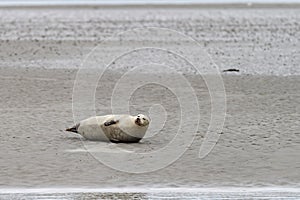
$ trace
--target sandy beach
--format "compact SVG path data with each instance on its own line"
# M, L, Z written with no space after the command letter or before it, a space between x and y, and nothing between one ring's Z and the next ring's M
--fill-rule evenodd
M300 122L300 51L300 11L298 7L280 9L276 7L264 8L213 8L205 9L197 7L173 8L94 8L81 8L62 9L48 8L0 8L0 22L2 27L0 33L0 120L0 147L0 188L50 188L54 187L83 188L112 188L123 187L146 188L257 187L286 187L299 188L300 182ZM195 140L182 157L168 167L151 173L135 174L120 172L105 166L84 150L84 146L79 136L62 131L67 127L73 124L72 101L73 86L78 70L87 54L101 41L113 34L121 31L150 26L161 27L173 29L192 37L205 47L208 53L219 67L225 87L227 107L225 123L220 139L211 153L204 159L198 159L199 150L210 120L210 97L204 80L183 64L175 70L187 79L195 91L201 113L199 129L195 131ZM160 134L155 137L143 139L141 143L130 146L122 144L99 144L106 149L130 149L146 151L161 148L168 143L173 136L180 112L176 96L158 85L145 85L145 90L137 90L132 97L130 106L131 112L147 112L153 103L162 104L168 114L168 119ZM95 94L96 110L99 115L110 112L110 100L108 94L112 93L114 83L120 78L120 69L126 68L126 59L113 64L102 78ZM141 82L155 78L163 83L167 79L173 79L172 74L137 74L131 77ZM103 52L114 52L118 47L118 42L124 42L130 46L135 40L111 42ZM239 69L239 72L221 72L229 68ZM173 42L155 41L167 47ZM185 87L178 85L176 89L184 91ZM116 102L121 102L124 91ZM130 88L130 84L123 83L125 88ZM183 49L190 47L182 45ZM188 97L185 103L189 104Z

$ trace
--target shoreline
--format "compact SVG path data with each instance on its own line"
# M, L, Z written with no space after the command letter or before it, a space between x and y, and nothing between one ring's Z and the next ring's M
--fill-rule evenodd
M27 67L17 66L0 66L0 71L10 74L8 76L1 74L0 77L4 79L14 79L12 78L31 79L26 76L23 75L19 76L12 76L14 75L16 71L22 71L25 73L29 71L39 71L42 73L49 71L47 72L53 72L57 71L61 73L65 72L77 74L78 70L82 69L87 70L96 71L100 70L103 71L103 70L96 68L84 68L78 67L80 68L74 67L73 68L55 67L45 68L37 66L32 67L32 66ZM279 74L280 75L274 74L246 74L239 72L222 72L222 70L219 70L219 73L215 74L207 73L183 73L181 72L175 73L184 76L193 78L194 77L210 76L233 77L267 78L285 78L285 77L289 78L300 77L300 74L289 74L285 75ZM121 75L124 71L120 72L119 69L114 68L112 69L106 69L103 73L113 74L117 74ZM134 74L141 75L146 75L153 76L151 75L156 75L159 73L144 72L136 71L138 72L134 72ZM160 72L161 75L172 76L175 74L173 72L167 73L169 72ZM42 80L48 80L47 78L41 78L34 76L33 75L33 79ZM49 80L56 80L54 79L53 79L49 78Z
M293 9L300 9L300 3L291 3L286 3L199 3L179 4L181 3L173 4L163 4L165 3L159 4L98 4L94 3L88 4L71 4L73 3L68 4L64 3L58 4L18 4L14 5L4 4L0 4L0 9L102 9L100 8L107 9L128 9L132 8L134 9L138 8L145 9L276 9L276 8L280 9L284 8Z
M15 191L11 193L0 193L0 198L10 198L17 199L26 198L32 199L39 198L39 199L44 197L48 199L50 198L59 199L84 199L88 198L103 199L159 199L163 198L178 199L187 199L185 198L194 199L209 199L213 198L222 199L253 199L251 200L260 199L293 199L300 198L300 193L298 188L277 188L275 191L274 188L270 189L255 188L228 188L224 189L216 188L200 188L196 189L184 188L179 188L174 190L173 188L163 189L141 189L125 188L103 189L92 189L72 188L74 189L66 188L60 188L55 190L47 189L37 190Z

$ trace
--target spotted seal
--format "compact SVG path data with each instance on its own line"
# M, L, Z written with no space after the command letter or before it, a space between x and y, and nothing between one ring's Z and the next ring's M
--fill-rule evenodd
M87 119L81 121L72 127L66 129L66 131L78 133L85 138L89 140L102 141L110 141L116 143L128 143L139 142L144 136L150 123L150 119L146 116L142 114L136 116L126 115L111 115L99 116L91 117Z

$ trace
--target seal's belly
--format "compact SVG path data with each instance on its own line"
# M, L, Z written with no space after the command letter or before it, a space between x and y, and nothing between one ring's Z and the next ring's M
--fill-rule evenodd
M107 127L103 126L101 126L101 127L104 133L110 141L115 142L138 142L142 139L140 138L132 136L130 133L127 133L120 129L121 128L116 125L115 125Z
M142 139L141 138L132 136L130 133L127 133L121 129L116 125L112 125L108 127L107 127L103 125L94 124L88 123L90 124L84 124L80 125L78 129L78 133L84 137L85 139L97 141L104 141L109 142L107 141L116 142L138 142Z

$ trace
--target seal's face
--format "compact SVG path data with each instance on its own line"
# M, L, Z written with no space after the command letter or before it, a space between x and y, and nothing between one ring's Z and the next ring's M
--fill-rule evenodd
M140 115L135 116L135 124L137 124L139 126L145 126L149 125L150 120L149 119L148 117L142 114L138 114Z

